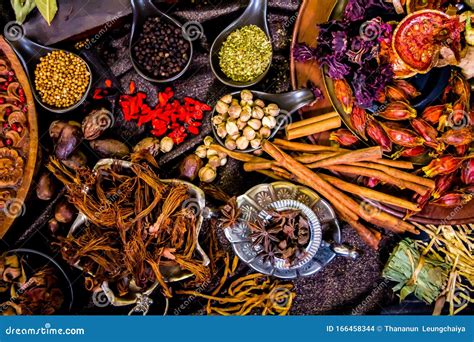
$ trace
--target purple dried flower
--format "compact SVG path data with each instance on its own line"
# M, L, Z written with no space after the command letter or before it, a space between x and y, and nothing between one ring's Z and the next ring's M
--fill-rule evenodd
M316 58L316 54L315 49L308 46L307 44L303 43L299 43L294 46L293 51L293 56L296 62L306 62Z

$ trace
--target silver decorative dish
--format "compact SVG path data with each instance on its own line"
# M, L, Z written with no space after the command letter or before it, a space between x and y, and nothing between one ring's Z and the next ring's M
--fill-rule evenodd
M130 294L125 297L121 297L114 293L107 282L103 282L100 287L107 297L110 304L114 306L119 306L136 305L131 309L130 314L137 313L147 314L150 305L154 302L149 297L159 285L157 281L147 289L141 292L135 292ZM191 196L188 201L192 201L192 205L198 214L198 218L196 222L196 249L202 260L202 264L205 266L209 265L209 258L200 245L198 238L202 226L203 218L202 214L205 210L205 195L202 190L191 183L175 179L161 180L164 183L178 183L186 185ZM175 282L187 279L193 276L191 272L182 268L177 265L172 266L161 266L160 271L166 282ZM107 168L114 164L126 169L132 167L132 162L113 159L103 159L98 161L94 168L96 170L103 168ZM69 237L80 231L81 226L89 224L87 217L80 212L68 232ZM168 308L168 299L165 297L165 304L164 315ZM81 264L76 264L75 267L82 270Z
M276 183L258 185L237 198L237 203L242 213L242 218L235 226L225 229L225 235L232 245L234 251L241 260L260 273L286 279L291 279L299 277L312 275L328 264L337 255L353 258L359 257L357 252L341 244L341 233L339 223L331 206L310 189L287 182L274 182ZM267 210L275 210L279 211L293 209L301 210L302 214L308 219L310 226L310 241L306 249L306 257L294 265L288 265L281 259L277 259L275 263L264 262L259 254L260 250L259 246L253 246L250 236L251 231L246 222L253 222L258 219L269 219Z

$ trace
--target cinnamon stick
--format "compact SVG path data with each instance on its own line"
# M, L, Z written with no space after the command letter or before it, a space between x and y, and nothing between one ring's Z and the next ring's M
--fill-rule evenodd
M306 165L309 168L319 168L334 165L346 164L350 164L361 161L369 161L382 158L383 153L381 147L377 146L347 152L328 158Z
M257 172L273 179L280 181L286 180L287 179L278 175L274 172L269 170L257 170Z
M425 195L429 189L424 186L391 176L384 172L375 169L358 166L346 165L331 165L333 166L324 167L330 170L343 173L360 176L373 177L383 182L394 185L402 189L409 189L416 192L421 195Z
M338 112L333 111L328 113L302 120L292 123L287 126L287 131L295 129L304 126L319 122L335 117L339 116Z
M300 152L329 152L334 151L341 152L349 150L342 149L338 147L332 146L327 146L310 144L295 142L291 142L287 140L281 139L274 139L273 144L284 150Z
M361 197L377 201L388 204L394 205L398 207L417 212L421 210L418 205L409 201L387 194L367 188L350 183L344 181L338 178L328 175L324 174L320 174L321 178L343 191L348 192Z
M420 184L432 190L436 189L435 188L435 183L433 180L415 175L414 174L398 170L394 168L389 167L385 165L378 164L376 163L365 162L361 163L355 163L352 165L357 166L364 167L385 172L387 174L393 177L396 177L413 183Z
M294 159L302 163L307 164L313 163L318 161L338 155L345 152L320 152L322 153L312 154L305 154L294 157L296 158Z
M286 129L286 137L288 140L292 140L300 138L327 131L341 127L342 123L340 116L336 116L328 119L292 129Z
M375 163L384 165L396 168L403 169L414 169L414 164L408 161L395 160L385 159L379 159L374 161Z

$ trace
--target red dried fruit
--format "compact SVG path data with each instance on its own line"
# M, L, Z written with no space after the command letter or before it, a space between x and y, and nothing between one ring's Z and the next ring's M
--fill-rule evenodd
M455 146L469 145L474 139L474 132L472 127L465 127L460 129L452 129L444 133L441 137L441 141L448 145Z
M350 130L346 129L338 129L338 130L331 133L329 139L329 140L334 141L338 143L343 146L350 146L358 142L358 139Z
M470 192L469 194L464 193L460 193L456 192L457 193L450 193L446 194L439 198L431 202L435 205L446 207L455 207L465 205L472 200L473 196Z
M395 101L397 102L392 102L388 104L384 110L377 115L388 120L392 120L397 121L410 119L416 117L417 113L415 109L405 102L401 101Z
M471 158L464 162L461 168L461 181L466 185L470 185L474 184L474 159Z
M344 79L334 80L334 90L336 97L341 104L343 108L343 110L347 113L351 113L353 108L354 103L354 99L353 95L352 90L347 82L348 81L342 80Z
M381 124L382 127L391 141L395 144L405 147L414 147L418 146L423 145L424 139L420 137L414 132L408 129L394 129L387 126L388 125Z
M353 129L361 136L366 140L366 136L365 132L367 123L367 115L366 111L358 106L355 105L351 113L350 118L351 124Z
M435 189L432 194L432 196L435 200L441 196L449 190L452 186L456 177L455 173L451 173L446 175L438 176L435 181L436 185L435 184Z
M369 137L378 145L381 147L384 152L390 152L392 149L392 143L386 133L381 126L377 121L370 118L367 123L366 132Z
M440 158L434 159L426 166L422 168L422 169L426 176L431 178L440 175L445 175L455 171L460 167L462 163L465 158L448 156L444 156Z

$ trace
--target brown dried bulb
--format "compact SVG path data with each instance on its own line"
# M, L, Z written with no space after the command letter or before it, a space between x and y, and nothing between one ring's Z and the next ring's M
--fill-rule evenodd
M253 118L261 120L264 116L265 115L264 111L261 107L255 106L257 107L253 107L252 112L252 116Z
M265 116L262 120L262 125L271 129L275 128L275 127L277 123L276 118L272 116Z
M195 152L195 153L198 157L202 159L207 157L207 149L208 149L205 145L202 145L198 146Z
M214 143L214 141L213 137L210 136L206 136L203 141L205 146L207 146L208 147Z
M252 119L247 122L247 123L249 126L255 130L259 130L261 128L262 124L260 120L256 119Z
M225 121L225 119L224 115L215 115L212 119L212 123L216 126L220 125L221 124Z
M242 136L236 140L236 143L237 149L242 150L244 150L248 148L250 142L249 141L246 137Z
M239 130L238 125L237 127L236 121L232 120L228 120L226 124L226 128L227 134L231 136L237 134L238 134Z
M236 123L239 130L240 131L244 129L247 125L247 122L243 121L240 119L238 119Z
M221 158L220 160L219 156L215 155L216 156L211 156L208 160L208 165L215 169L220 166L221 162Z
M230 136L226 138L225 143L225 147L230 150L235 150L237 147L235 139L234 141Z
M262 139L266 139L270 137L271 133L271 129L270 129L267 127L262 127L259 131L259 133L262 138Z
M260 99L256 99L254 102L254 105L260 107L260 108L264 108L265 106L265 105L264 101Z
M250 141L250 143L251 147L255 149L260 148L261 146L261 142L263 141L259 138L257 138Z
M244 106L240 115L239 119L245 122L246 122L251 119L252 115L252 108L249 106Z
M250 90L244 89L246 90L242 90L240 94L241 100L248 102L253 100L253 95Z
M214 181L216 179L217 173L215 169L208 165L207 165L200 169L198 174L201 181L206 183L210 183Z
M242 109L243 108L239 105L233 105L229 107L228 114L230 118L234 119L238 119L241 113Z
M276 104L272 103L266 107L264 108L265 114L276 117L277 116L278 116L280 112L280 108Z
M243 136L248 139L247 140L251 141L251 140L255 139L256 135L256 131L252 128L250 126L246 126L243 131Z
M216 132L218 136L222 139L224 139L227 135L228 134L227 132L226 125L227 124L223 123L216 128Z
M229 109L229 105L220 100L219 100L216 105L215 108L216 112L220 114L225 114L227 113Z
M232 95L228 94L225 95L219 100L225 103L226 104L231 104L232 100Z

